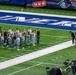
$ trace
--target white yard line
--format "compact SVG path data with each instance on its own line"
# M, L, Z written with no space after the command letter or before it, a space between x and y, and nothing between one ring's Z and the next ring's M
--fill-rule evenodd
M40 62L36 61L29 61L32 62L39 63L37 64L23 69L18 70L8 74L8 75L12 75L20 72L25 71L32 68L39 66L43 64L48 64L58 66L64 66L64 65L51 63Z
M69 38L66 36L58 36L54 35L56 36L52 35L48 35L42 34L41 36L53 37L60 38Z
M65 65L59 64L51 63L45 62L33 61L28 61L31 62L40 63L52 65L59 66L63 66Z
M76 20L76 17L74 16L70 16L60 15L52 14L48 14L38 13L26 12L13 11L5 10L0 10L0 12L11 13L24 14L36 15L43 16L51 16L56 17L69 18L73 18L74 19L75 18Z
M22 69L8 74L8 75L12 75L23 71L36 67L44 63L40 63L35 65Z
M37 51L24 55L10 60L4 61L6 62L1 62L0 65L0 70L13 66L27 61L40 57L45 55L48 54L61 50L67 48L71 46L73 46L73 44L71 44L71 41L68 41L63 43L50 47Z

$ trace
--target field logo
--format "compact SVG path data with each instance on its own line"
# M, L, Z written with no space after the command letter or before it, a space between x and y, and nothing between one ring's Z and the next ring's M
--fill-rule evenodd
M46 19L34 18L27 19L24 17L18 16L14 16L16 17L7 15L5 16L0 17L0 20L5 20L14 21L21 22L32 23L41 24L45 24L51 21L49 20L51 19Z
M75 27L76 27L76 22L70 21L58 21L54 23L50 23L49 25L55 25L59 26L57 25L61 26L65 26L72 27L70 26Z
M73 27L76 28L76 21L75 18L74 19L73 18L70 19L70 18L67 19L67 18L62 18L62 17L60 18L59 17L51 17L51 16L40 16L40 17L36 15L36 16L35 15L30 16L30 15L25 15L23 16L22 14L21 16L16 16L16 15L5 15L0 17L0 21L1 23L12 23L12 24L20 24L20 25L32 25L32 26L42 26L42 27L49 27L50 28L50 27L57 27L58 29L59 27ZM29 16L29 17L28 17Z
M23 22L25 22L25 17L16 17L16 21Z

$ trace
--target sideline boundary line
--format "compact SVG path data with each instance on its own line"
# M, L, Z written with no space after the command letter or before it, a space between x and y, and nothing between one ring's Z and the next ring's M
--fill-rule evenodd
M75 18L76 20L76 17L74 16L68 16L62 15L50 14L38 13L26 12L13 11L4 10L0 10L0 12L11 13L24 14L36 15L43 16L49 16L58 17L69 18L73 18L74 19Z
M54 52L67 48L74 45L74 44L71 43L71 41L66 41L68 42L61 43L57 45L50 47L37 51L24 55L10 60L4 61L6 62L1 62L0 65L0 70L13 66L27 61L40 57Z

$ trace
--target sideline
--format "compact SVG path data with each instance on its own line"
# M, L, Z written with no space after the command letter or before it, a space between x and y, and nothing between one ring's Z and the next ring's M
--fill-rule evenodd
M28 12L24 12L14 11L4 10L0 10L0 12L11 13L24 14L36 15L43 16L52 16L50 17L54 16L52 17L58 17L67 18L71 18L76 19L76 17L74 16L68 16L62 15L50 14L46 14L40 13Z
M61 43L57 45L50 47L37 51L24 55L10 60L4 61L6 62L1 62L0 65L0 70L13 66L27 61L40 57L54 52L67 48L74 45L74 44L71 43L71 41L66 41L68 42Z

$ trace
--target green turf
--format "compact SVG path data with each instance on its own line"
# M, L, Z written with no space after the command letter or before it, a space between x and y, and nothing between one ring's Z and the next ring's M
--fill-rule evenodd
M74 60L75 59L76 51L74 47L70 47L70 48L65 49L61 51L56 52L42 57L32 60L28 62L23 63L9 68L2 70L0 70L0 75L9 75L7 74L12 75L46 75L46 73L45 69L48 65L51 68L55 66L57 66L59 65L57 64L63 65L63 61L67 58L70 58L70 60ZM41 44L39 45L34 46L36 47L31 46L29 49L27 45L25 45L25 50L22 50L18 51L14 49L8 50L7 48L3 49L0 49L0 62L16 57L32 52L45 48L51 46L58 44L62 42L63 42L67 41L71 39L69 35L69 31L64 30L48 29L40 28L41 34ZM65 10L51 9L35 8L36 9L30 8L26 8L28 9L24 9L24 12L34 12L39 13L54 14L65 15L76 16L75 11L71 10ZM23 7L15 6L8 6L0 5L0 10L9 10L16 11L20 11L24 8ZM23 30L25 27L27 31L28 27L21 26L17 26L2 24L0 24L0 25L2 28L2 30L7 29L7 31L9 27L13 28L15 30L17 27L22 30ZM18 70L24 70L22 71L21 71L15 74L9 74L16 71L20 71ZM63 69L66 67L64 66L59 66L60 67ZM70 73L66 74L68 75L72 75L71 71ZM33 27L32 27L33 30L37 29ZM36 64L42 64L40 65L36 66L38 65ZM34 66L36 67L33 67Z
M52 9L40 8L28 8L24 9L23 7L17 6L10 6L4 5L0 5L0 10L5 10L18 11L22 11L22 8L24 12L30 12L41 13L52 14L65 15L76 16L75 11L73 10L66 10L56 9Z
M20 64L6 69L0 71L1 75L46 75L46 70L45 69L46 67L50 67L50 69L53 67L57 67L58 65L58 67L63 69L64 70L66 68L63 63L66 59L67 58L71 59L69 60L71 61L76 59L75 54L76 56L76 48L74 47L69 47L69 48L56 52L55 52L51 54L46 55L33 60ZM72 75L72 74L71 70L67 75ZM11 74L9 74L14 72L18 72L17 73Z
M5 46L6 47L2 49L1 47L0 50L0 62L5 61L5 60L20 56L25 54L33 52L38 50L43 49L47 47L48 47L64 42L70 40L69 33L69 31L64 30L60 30L50 29L40 28L41 35L40 42L41 42L40 45L36 45L35 47L31 45L30 48L29 48L26 43L25 48L23 51L22 49L19 51L16 50L16 48L15 50L12 46L10 47L14 49L11 49L10 50ZM1 28L2 26L2 31L4 31L4 29L8 30L9 28L10 27L14 29L14 30L18 27L20 30L24 30L25 27L26 31L28 30L28 27L24 26L16 26L12 25L0 24ZM36 30L37 28L32 27L32 30Z

